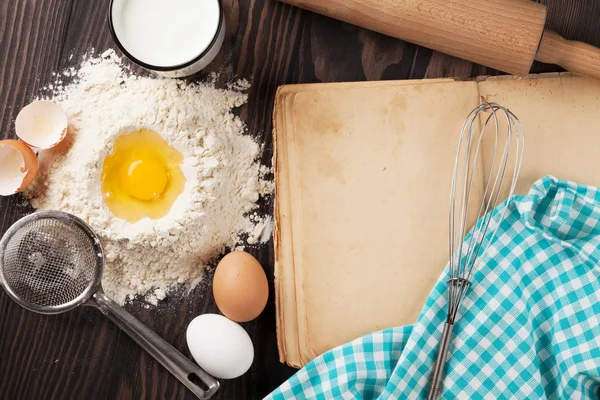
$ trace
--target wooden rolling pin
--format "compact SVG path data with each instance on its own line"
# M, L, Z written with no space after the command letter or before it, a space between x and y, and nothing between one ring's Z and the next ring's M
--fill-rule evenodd
M600 49L581 42L568 41L552 31L544 30L547 11L544 5L526 0L280 0L287 3L394 37L516 75L528 74L534 59L546 63L556 64L574 73L600 79Z

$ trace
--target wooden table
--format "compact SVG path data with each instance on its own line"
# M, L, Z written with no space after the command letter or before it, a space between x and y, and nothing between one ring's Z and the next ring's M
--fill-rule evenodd
M271 117L274 95L278 85L292 83L457 77L498 74L495 71L279 3L274 0L223 0L228 26L226 43L218 58L207 71L219 71L223 80L246 78L252 82L248 104L241 112L251 134L267 145L262 160L270 166ZM72 399L194 399L184 387L115 326L95 310L83 308L58 316L40 316L21 309L0 290L0 398L9 400ZM83 54L93 48L100 52L114 45L107 27L107 0L2 0L0 6L0 139L15 137L13 122L20 109L36 96L40 87L52 81L52 73L79 62ZM258 320L244 325L253 339L256 354L252 369L241 378L224 382L215 398L232 399L261 398L293 374L294 370L279 364L275 336L274 301L272 295L268 307ZM137 304L127 306L129 311L188 356L184 330L189 322L198 314L217 311L208 284L204 284L185 299L176 298L155 309L146 309ZM582 40L600 47L600 2L593 0L546 0L549 7L548 27L569 39ZM0 234L30 208L22 206L22 197L13 196L0 201ZM273 267L273 247L269 245L253 251L266 269L272 285ZM533 72L558 71L554 66L534 64ZM266 204L266 211L272 212L272 204Z

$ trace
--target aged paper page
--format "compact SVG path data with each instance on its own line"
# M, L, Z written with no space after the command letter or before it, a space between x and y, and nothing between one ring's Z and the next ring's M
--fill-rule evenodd
M278 90L274 110L274 156L273 161L276 171L276 194L275 210L276 220L274 236L275 244L275 287L277 318L277 336L279 352L281 361L299 368L317 355L307 347L306 314L303 300L298 301L296 291L297 285L299 295L303 296L302 279L295 280L296 272L292 257L293 249L289 178L290 173L296 173L296 165L294 161L295 138L294 133L293 110L296 94L301 92L338 91L359 88L371 88L385 86L397 86L453 82L453 79L439 79L400 81L335 83L331 84L311 84L282 86Z
M484 100L495 102L510 109L522 122L525 132L525 153L517 190L518 194L526 194L533 183L547 174L589 185L600 186L600 172L595 163L600 157L600 81L588 78L552 74L533 76L523 79L509 78L480 82L480 92ZM489 169L489 163L492 144L488 140L484 160Z
M281 362L286 362L293 367L301 367L299 352L297 303L295 285L295 275L293 259L293 245L289 183L290 163L287 149L294 148L293 135L287 135L288 128L293 133L291 113L287 114L293 105L294 94L277 96L274 111L274 151L273 164L276 171L276 197L275 208L276 222L274 228L275 260L276 323L278 347Z
M294 266L298 306L298 335L302 362L333 347L372 331L414 322L448 258L448 203L450 183L458 135L464 119L480 102L476 82L424 84L319 92L296 93L293 110L294 141L294 159L290 164L290 192Z

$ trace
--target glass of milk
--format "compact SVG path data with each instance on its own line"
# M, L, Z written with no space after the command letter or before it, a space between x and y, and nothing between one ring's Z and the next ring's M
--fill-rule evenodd
M117 45L126 56L138 65L163 77L176 78L191 76L206 67L215 57L221 48L225 34L225 20L221 0L111 0L108 19L111 33Z

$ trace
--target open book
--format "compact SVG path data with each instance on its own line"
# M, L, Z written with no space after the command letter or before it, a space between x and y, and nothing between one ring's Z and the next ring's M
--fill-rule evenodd
M534 181L548 174L586 184L600 185L600 81L564 75L548 74L521 79L508 77L466 82L447 79L282 86L277 93L274 118L274 162L276 173L275 285L277 308L277 334L281 360L299 368L325 351L367 333L395 326L414 323L426 299L448 260L448 217L450 186L458 138L464 119L482 101L496 102L512 111L525 126L526 146L518 192L525 193ZM486 156L491 150L489 145L481 156L485 171Z

